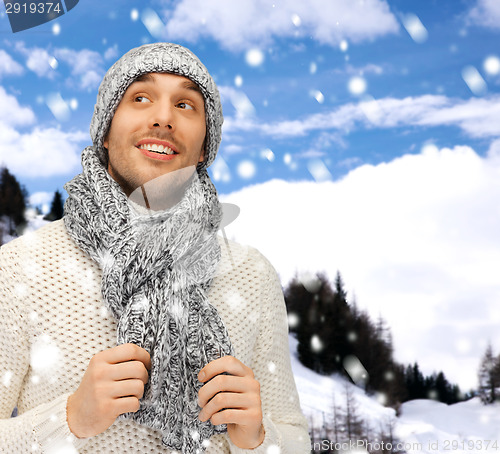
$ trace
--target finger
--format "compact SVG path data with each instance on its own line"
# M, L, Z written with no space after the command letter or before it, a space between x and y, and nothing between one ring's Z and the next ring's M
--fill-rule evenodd
M242 394L232 393L228 393L224 392L218 394L205 405L199 414L199 418L201 421L205 421L209 419L216 413L224 409L233 409L238 408L243 409L247 408L255 403L250 400Z
M228 375L218 375L203 386L198 393L198 401L200 406L204 407L210 399L211 399L217 394L223 392L242 393L250 391L254 388L253 384L243 377L239 377Z
M116 381L112 389L112 397L115 398L129 397L130 396L135 397L138 399L142 398L144 393L144 385L142 381L137 379L132 379L128 380Z
M121 398L113 399L112 403L114 410L114 414L117 416L129 412L135 412L139 410L140 404L138 398L134 397L123 397Z
M110 379L116 381L130 379L140 379L145 385L149 379L148 371L143 363L139 361L129 361L110 365Z
M245 426L255 425L257 420L259 422L259 413L256 411L251 411L244 409L226 409L216 413L212 415L210 419L211 423L215 425L226 424L235 424Z
M149 371L151 368L151 361L150 354L143 348L131 343L126 344L122 344L116 347L110 349L103 352L103 359L111 364L115 364L134 360L141 361Z
M199 381L206 382L215 376L225 372L235 376L249 376L253 377L253 371L236 358L228 355L212 361L202 368L198 376Z

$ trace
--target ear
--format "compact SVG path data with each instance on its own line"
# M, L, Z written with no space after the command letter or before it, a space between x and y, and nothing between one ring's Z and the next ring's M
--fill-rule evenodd
M205 160L206 146L206 140L205 138L202 145L201 154L199 158L199 163L201 163Z

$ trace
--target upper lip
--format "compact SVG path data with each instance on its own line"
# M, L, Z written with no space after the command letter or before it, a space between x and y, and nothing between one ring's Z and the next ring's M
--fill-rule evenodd
M176 153L179 153L177 149L170 143L169 142L157 139L141 139L136 145L137 148L141 145L146 144L153 144L162 145L166 148L167 147L171 149Z

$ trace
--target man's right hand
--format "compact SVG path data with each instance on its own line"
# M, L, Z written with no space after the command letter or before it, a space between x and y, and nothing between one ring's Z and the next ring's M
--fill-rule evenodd
M92 357L78 389L68 398L67 409L67 419L70 430L77 438L84 438L91 437L103 432L110 427L119 415L128 412L135 412L140 408L139 400L143 395L145 385L149 380L148 372L151 368L151 361L149 353L144 349L134 344L128 343L100 352Z

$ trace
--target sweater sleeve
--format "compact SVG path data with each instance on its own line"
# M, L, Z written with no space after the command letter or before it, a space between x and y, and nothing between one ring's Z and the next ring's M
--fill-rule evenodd
M3 452L16 453L49 452L71 445L76 449L82 442L72 435L67 424L66 413L66 404L69 393L62 394L52 401L34 407L15 417L11 415L26 384L26 379L30 364L30 332L29 313L23 302L27 292L27 287L22 277L22 272L16 253L3 247L0 250L0 407L0 446Z
M263 443L253 450L240 449L229 440L231 452L237 454L249 453L262 454L278 453L283 454L301 454L311 452L311 447L307 421L301 411L299 398L291 367L288 339L288 326L286 310L283 293L278 275L272 265L263 255L256 251L259 259L259 271L261 283L260 304L260 314L256 314L260 319L260 330L256 345L254 361L252 369L260 384L265 436Z

